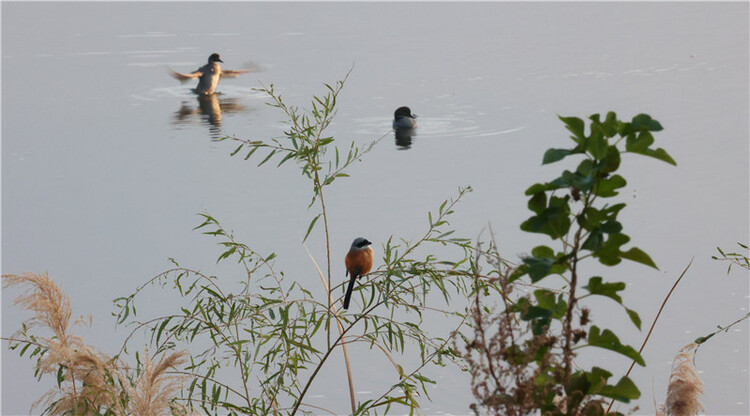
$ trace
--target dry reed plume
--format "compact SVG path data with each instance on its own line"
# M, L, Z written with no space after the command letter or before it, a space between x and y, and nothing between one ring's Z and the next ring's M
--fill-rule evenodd
M692 343L683 347L675 357L668 387L667 395L665 403L657 411L657 415L680 416L690 416L706 411L700 401L703 391L703 383L699 378L696 372L693 364L694 354L698 344Z
M163 356L156 363L146 350L143 366L143 372L134 387L127 387L130 398L130 407L134 416L147 416L157 414L168 413L171 407L170 403L175 393L181 389L183 379L166 373L169 369L185 362L186 352L182 351Z
M70 333L71 306L69 297L45 274L24 273L23 275L3 275L3 286L7 288L17 286L25 287L26 291L14 300L14 305L34 313L10 339L12 344L37 346L42 350L41 358L37 360L36 368L40 378L45 375L53 375L58 381L58 387L52 389L35 402L32 408L42 405L46 405L45 414L56 415L68 414L83 415L107 414L114 415L151 415L172 413L170 402L175 392L181 388L182 378L165 373L167 369L184 362L185 352L175 352L154 363L147 354L141 376L132 380L128 376L127 366L86 344L83 338ZM51 337L36 336L30 332L36 327L47 328L53 333Z

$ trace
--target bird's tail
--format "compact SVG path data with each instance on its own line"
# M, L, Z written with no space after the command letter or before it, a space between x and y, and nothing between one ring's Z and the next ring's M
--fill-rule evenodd
M356 277L353 273L348 284L344 299L343 306L344 309L348 309L350 302L354 285L356 281Z

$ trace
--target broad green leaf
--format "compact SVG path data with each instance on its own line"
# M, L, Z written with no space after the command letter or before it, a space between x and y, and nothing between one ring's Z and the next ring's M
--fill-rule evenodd
M529 209L539 215L547 206L547 200L545 192L538 192L529 199L528 206Z
M543 165L556 162L571 154L571 150L568 149L550 148L545 153L543 157Z
M572 404L577 406L589 392L592 387L586 372L578 371L571 375L565 387L565 391L567 395L573 402Z
M626 235L622 233L609 234L609 235L602 248L594 253L594 256L598 258L601 263L610 266L611 266L621 263L620 251L620 247L630 241L630 238Z
M651 133L647 131L643 131L637 134L632 134L627 137L626 142L626 151L630 152L639 153L643 153L654 143L654 139Z
M592 126L592 131L587 144L587 149L595 159L602 159L606 157L609 148L609 144L600 128Z
M640 398L640 392L635 384L627 377L622 377L615 386L606 385L599 391L596 393L602 396L611 398L628 404L630 400L634 400Z
M560 297L558 298L554 292L544 289L534 291L534 296L537 301L538 307L550 311L552 318L559 319L563 317L567 310L567 303Z
M544 330L551 322L550 317L552 315L552 311L535 305L532 305L529 300L525 298L521 298L518 302L510 307L511 312L519 312L522 320L532 322L532 332L536 335L541 334Z
M584 121L579 118L575 117L564 117L558 116L560 120L564 122L567 128L570 132L574 134L574 140L578 143L585 139L584 129L585 127Z
M621 232L623 227L622 226L618 221L611 220L602 224L600 228L603 233L612 234Z
M645 130L652 131L660 131L664 129L659 122L651 118L651 116L647 114L637 114L632 120L631 124L633 129L637 131Z
M537 183L528 188L525 192L526 196L534 195L538 193L558 189L561 187L559 185L555 185L551 183L547 183L541 184L542 183Z
M572 172L565 170L560 177L552 181L552 183L561 187L572 187L585 192L590 190L596 182L596 178L589 174L583 174L576 172Z
M529 267L527 264L521 264L521 265L515 268L511 274L509 278L509 282L513 282L519 279L528 273Z
M617 120L616 113L611 111L607 113L605 121L601 125L602 130L607 138L614 137L617 133L617 129L619 121Z
M617 203L619 204L609 205L605 205L605 207L601 209L601 212L605 214L606 215L606 219L612 220L616 219L619 212L620 211L627 205L623 203Z
M541 245L543 246L538 246L532 249L532 252L531 252L534 257L540 258L542 257L553 258L555 257L553 249L549 247L545 246Z
M568 216L569 212L569 207L554 207L548 208L538 215L531 217L521 224L521 229L528 232L540 233L545 234L554 239L558 238L567 234L571 224L570 220Z
M627 182L622 176L616 174L604 179L601 179L598 183L594 188L594 194L604 198L618 195L618 191L617 193L616 190L626 186Z
M587 207L576 218L577 223L586 230L590 231L598 227L600 223L606 219L606 215L601 211L593 207Z
M552 311L556 308L555 293L549 290L545 289L538 289L533 293L539 307Z
M608 149L606 156L599 162L598 166L600 173L610 173L615 171L619 168L621 161L621 157L619 149L615 146L611 145Z
M602 232L597 228L592 231L582 245L580 249L588 250L594 252L600 250L603 246L604 241Z
M589 332L588 341L589 345L617 352L633 360L641 366L645 366L645 362L639 353L631 346L621 344L617 336L613 332L608 329L602 331L595 325L590 328Z
M617 292L624 290L626 286L625 282L604 283L602 277L596 276L589 279L588 285L584 286L584 289L588 290L591 294L604 296L612 299L621 304L622 303L622 299Z
M619 257L626 259L646 265L658 270L657 266L650 257L650 256L638 248L637 247L633 247L626 252L621 252Z
M662 148L658 148L656 149L649 149L645 152L643 154L663 161L675 166L677 165L673 158Z
M546 258L526 257L521 260L528 266L528 274L531 279L532 283L540 280L549 275L551 269L554 262L554 260L550 258Z
M594 366L590 371L584 373L589 383L590 387L587 393L595 393L599 390L606 385L607 380L612 376L612 373L602 368Z
M594 171L594 161L591 159L587 158L582 160L579 164L576 169L576 173L578 173L581 175L585 176L589 176L592 172L593 169Z

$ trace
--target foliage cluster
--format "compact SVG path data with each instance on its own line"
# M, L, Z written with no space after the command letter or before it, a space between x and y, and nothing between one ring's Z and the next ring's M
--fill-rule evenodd
M557 243L557 249L544 245L536 246L517 268L508 268L495 253L489 253L496 267L495 280L503 294L503 309L497 313L489 315L478 295L473 309L475 338L465 353L472 368L474 390L480 405L491 412L512 415L530 414L540 411L545 414L599 415L605 413L605 398L626 402L640 397L639 389L626 375L612 382L613 373L598 365L588 369L577 368L574 363L577 352L587 346L613 351L643 366L645 362L636 349L622 342L613 331L593 324L591 310L581 302L592 295L606 297L621 305L634 325L640 329L641 320L637 312L623 305L621 293L626 287L625 282L611 282L600 276L586 276L582 261L591 258L606 266L615 266L625 259L656 268L651 258L638 247L621 248L630 241L617 217L625 207L625 203L608 203L627 182L618 172L623 154L632 153L650 156L671 164L676 163L662 148L653 149L654 138L652 133L662 130L660 123L645 114L638 115L629 122L619 120L614 112L609 112L603 120L598 114L591 115L588 135L583 120L573 117L560 118L572 134L573 148L551 148L544 154L543 163L549 164L571 156L581 156L575 171L564 170L560 176L548 182L534 184L526 190L531 217L521 224L521 230L546 235ZM513 285L523 278L533 285L549 284L553 286L536 288L531 295L513 296Z
M472 189L463 188L428 215L424 232L414 240L393 236L383 243L381 264L355 288L356 307L344 314L338 309L345 283L333 284L331 246L326 191L337 179L348 177L350 168L372 150L380 138L361 146L353 142L341 150L328 132L346 77L314 97L308 110L286 104L272 86L262 89L288 121L282 136L261 141L224 137L238 145L231 153L248 159L264 151L259 166L277 158L277 167L292 161L313 188L308 208L313 212L302 243L321 235L326 255L323 270L311 255L311 276L319 276L326 297L300 283L308 281L303 275L290 279L277 266L275 253L261 253L239 240L219 220L205 212L197 229L218 240L218 261L235 261L237 274L218 276L178 264L149 280L132 293L115 300L117 321L132 328L119 353L112 357L91 353L98 364L79 375L66 359L46 361L53 350L50 343L73 339L58 333L42 343L25 329L12 345L23 353L33 346L41 375L57 370L59 397L47 410L53 415L60 409L81 413L66 404L70 394L62 389L64 382L73 389L90 386L91 375L96 373L97 389L108 392L111 401L87 399L87 414L139 414L152 403L138 398L138 385L161 392L159 406L174 413L197 412L208 414L286 414L332 412L310 398L309 392L323 368L340 349L347 367L351 414L389 413L393 408L418 413L423 398L429 399L429 367L453 363L471 372L476 413L602 415L607 398L627 403L641 394L629 377L616 377L601 365L582 370L574 363L579 350L588 347L606 349L644 366L643 358L612 331L594 324L585 298L603 296L619 304L635 326L642 326L638 313L622 304L623 283L588 275L582 266L587 258L612 267L625 259L656 268L651 258L638 247L623 248L630 240L618 218L626 204L610 202L627 183L619 173L622 154L633 153L676 164L664 149L653 147L653 133L662 130L661 123L642 113L626 123L612 113L591 116L587 134L585 121L574 117L560 118L572 135L573 147L549 149L543 156L544 165L570 157L581 158L574 171L566 170L549 182L534 184L526 190L531 217L520 225L522 230L549 236L556 245L538 245L516 266L501 257L494 241L483 242L455 236L449 220L458 202ZM393 365L393 382L371 400L356 402L347 346L360 343L370 347L372 354ZM143 319L136 314L141 295L154 285L164 286L182 298L181 306L167 315ZM123 364L135 334L147 333L154 356L135 353L136 365L132 369ZM437 315L454 326L438 335L428 333L422 324Z

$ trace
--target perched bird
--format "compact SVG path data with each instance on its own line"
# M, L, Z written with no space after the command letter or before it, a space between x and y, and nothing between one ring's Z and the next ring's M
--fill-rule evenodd
M182 82L197 78L199 79L198 85L192 90L197 94L204 95L213 94L221 77L235 77L240 74L251 72L248 70L227 70L220 67L219 62L223 63L218 53L214 53L208 57L208 63L190 74L184 74L170 70L170 74L176 79Z
M361 276L366 274L371 270L373 262L373 249L369 246L373 243L364 238L358 237L353 242L345 258L345 262L347 273L350 277L344 299L343 308L348 309L350 303L351 297L355 282Z
M393 129L412 129L417 127L416 116L412 114L410 108L405 106L402 106L395 110L394 114Z

